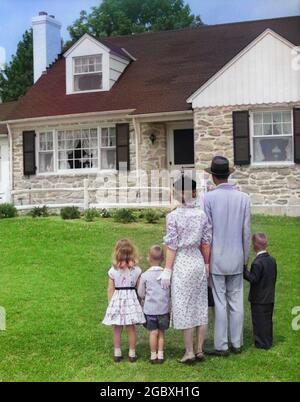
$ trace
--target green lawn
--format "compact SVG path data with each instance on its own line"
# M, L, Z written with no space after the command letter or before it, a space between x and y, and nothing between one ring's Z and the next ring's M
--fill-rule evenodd
M7 330L0 333L0 381L235 381L269 381L300 380L300 332L293 331L291 327L292 316L291 311L292 307L300 304L300 219L263 217L253 217L253 230L267 231L270 239L270 252L277 258L279 269L275 318L275 347L268 352L256 350L252 345L248 303L246 300L245 341L245 350L243 354L225 359L209 358L205 363L186 367L177 362L183 351L181 332L167 331L167 360L163 366L151 366L148 362L147 332L139 327L138 354L140 358L136 365L125 361L118 365L114 364L111 359L112 349L111 329L100 324L106 308L106 283L112 248L116 240L126 236L134 240L140 249L142 257L141 266L146 269L145 258L148 247L154 243L161 242L165 224L152 225L141 223L122 225L103 219L93 223L81 221L63 221L59 218L46 218L42 219L22 218L0 221L0 304L7 310ZM212 324L210 324L207 346L212 348ZM127 345L124 338L124 350Z

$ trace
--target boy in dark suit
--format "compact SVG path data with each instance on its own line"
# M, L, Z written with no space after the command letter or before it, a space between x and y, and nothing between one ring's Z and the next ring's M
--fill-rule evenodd
M275 296L275 287L277 276L277 267L276 260L267 253L267 236L263 233L258 233L253 235L252 240L253 248L256 253L256 257L251 266L251 272L248 271L246 265L244 268L244 279L250 282L250 287L249 300L251 304L252 321L255 345L257 348L266 349L270 349L273 344L273 323L272 319L273 315Z

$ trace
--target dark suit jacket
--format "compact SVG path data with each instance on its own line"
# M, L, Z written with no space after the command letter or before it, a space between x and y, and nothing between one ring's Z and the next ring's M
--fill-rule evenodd
M254 260L251 266L251 271L249 272L245 266L244 273L244 279L250 282L250 288L249 299L250 303L257 304L269 304L274 303L275 297L275 288L277 276L277 267L276 260L266 252L257 256Z

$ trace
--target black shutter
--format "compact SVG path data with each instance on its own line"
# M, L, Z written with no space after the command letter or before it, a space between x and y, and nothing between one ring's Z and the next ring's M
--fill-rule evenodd
M234 153L234 165L246 165L250 164L250 147L249 124L249 111L233 111L233 131Z
M125 123L121 124L117 124L116 127L116 143L117 168L118 170L122 169L122 165L127 164L127 170L130 170L130 154L129 133L129 124Z
M298 164L300 163L300 108L295 108L293 111L293 115L294 135L294 162Z
M34 131L24 131L23 134L23 160L24 176L36 175L36 168L35 147L35 139L36 135Z

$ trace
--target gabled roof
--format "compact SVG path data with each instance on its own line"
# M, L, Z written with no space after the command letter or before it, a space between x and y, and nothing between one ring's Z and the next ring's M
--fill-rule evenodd
M89 34L85 33L79 40L74 43L65 51L64 56L67 57L80 43L84 41L85 38L88 38L100 46L105 48L105 50L109 51L109 52L118 56L128 61L131 61L132 59L127 52L123 51L125 50L121 48L120 47L110 43L105 39L104 38L100 39L95 38Z
M5 121L7 118L12 112L16 106L17 104L17 102L7 102L3 103L0 103L0 134L7 134L7 125L5 124L1 124L1 121Z
M61 58L54 64L47 74L42 76L20 101L14 112L10 115L10 119L18 119L97 112L131 109L135 109L135 114L184 111L192 108L186 101L191 95L256 38L269 28L293 44L300 45L300 16L283 18L189 28L181 30L160 32L105 38L105 44L125 50L136 58L126 69L116 84L107 92L101 92L66 95L65 64L65 59Z

